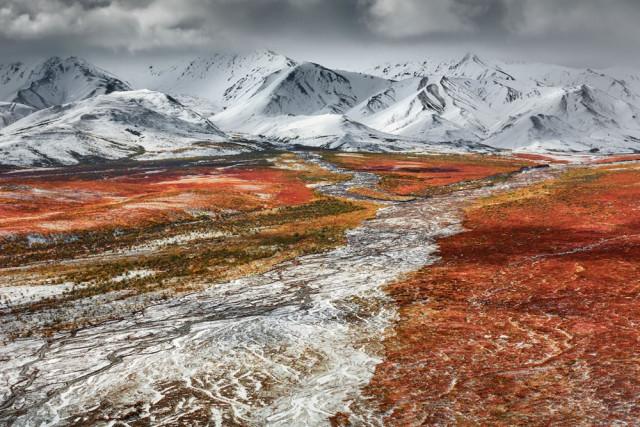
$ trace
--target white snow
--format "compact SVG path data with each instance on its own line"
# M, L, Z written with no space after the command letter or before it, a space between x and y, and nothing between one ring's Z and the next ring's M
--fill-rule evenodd
M7 126L17 121L22 118L32 114L35 110L34 108L22 104L11 102L0 102L0 128Z
M12 307L27 303L33 303L39 300L60 295L67 291L72 289L75 286L72 282L53 285L27 285L5 286L0 286L0 308L5 307Z
M73 103L52 107L32 114L0 130L0 156L5 164L25 165L34 164L74 164L85 158L97 158L114 159L126 157L149 158L166 156L173 157L182 157L204 151L210 154L233 154L251 149L240 145L232 146L224 143L229 139L213 123L164 94L145 90L138 91L116 92Z
M206 108L212 111L219 111L223 108L254 94L263 83L263 79L275 72L293 67L297 64L294 60L268 50L259 50L245 54L215 53L209 56L200 56L184 63L178 63L167 67L163 66L151 65L132 79L137 87L155 90L172 94L181 99L189 98L192 103L207 104Z
M137 270L132 270L114 277L111 280L114 282L120 282L133 279L139 279L151 276L157 273L153 270L143 269L139 269Z
M80 58L74 57L63 58L51 57L45 61L33 64L17 63L0 65L0 101L21 103L39 109L85 99L90 97L115 91L129 90L130 86L113 75Z
M78 58L53 58L38 64L19 63L0 65L0 102L0 139L0 163L26 166L74 163L93 158L115 159L125 157L144 159L235 154L255 149L268 143L283 147L298 145L355 151L484 151L498 149L551 153L619 153L640 151L640 73L623 69L596 70L488 60L469 53L461 58L385 64L363 72L336 71L311 62L299 62L267 50L244 54L214 54L166 67L148 66L131 79L136 87L153 89L173 95L169 98L157 91L114 92L104 97L95 95L130 88L124 81ZM34 114L30 108L53 107Z

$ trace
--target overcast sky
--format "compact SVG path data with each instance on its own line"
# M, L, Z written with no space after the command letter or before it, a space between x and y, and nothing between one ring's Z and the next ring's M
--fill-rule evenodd
M178 56L225 50L273 49L298 59L311 60L335 67L353 68L387 60L427 58L431 56L457 56L469 50L495 58L540 61L592 67L639 65L640 25L640 0L0 0L0 55L2 62L27 56L78 55L100 63L114 62L114 58L174 58Z

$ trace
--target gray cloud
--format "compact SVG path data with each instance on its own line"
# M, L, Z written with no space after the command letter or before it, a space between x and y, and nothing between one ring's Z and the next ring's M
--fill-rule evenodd
M391 54L401 46L477 48L510 54L524 49L570 59L589 50L605 57L624 57L640 43L640 3L636 0L289 0L0 0L0 55L9 56L22 54L106 52L177 52L264 47L288 49L312 59L319 51L326 56L339 50L354 52L367 48L366 54Z
M520 23L522 3L509 3L503 0L454 0L452 3L452 10L462 21L471 25L475 28L491 32L508 31L516 25Z
M67 6L72 6L76 4L83 8L84 10L88 10L96 8L104 8L108 7L112 4L112 0L62 0L62 3Z
M428 0L371 0L369 11L369 21L371 29L385 34L390 37L402 38L408 36L442 34L483 34L516 35L525 37L539 37L557 34L570 34L578 38L586 36L590 38L618 38L624 41L640 41L640 29L637 24L640 13L640 2L632 0Z

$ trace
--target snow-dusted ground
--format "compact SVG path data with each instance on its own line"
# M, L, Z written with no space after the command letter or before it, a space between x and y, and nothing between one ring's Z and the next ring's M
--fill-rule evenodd
M73 288L74 284L72 283L67 283L52 285L38 285L32 286L28 285L8 286L3 286L0 282L0 309L6 308L27 303L31 303L43 299L59 295Z
M347 412L358 425L380 425L380 417L360 394L361 387L367 384L380 357L379 346L385 330L394 316L394 308L381 287L436 259L436 238L460 231L460 208L469 200L496 191L530 183L548 177L552 170L536 170L516 175L510 182L494 187L459 192L452 195L387 206L379 211L377 218L348 233L348 245L329 252L307 256L282 264L270 272L221 284L147 308L137 316L46 339L26 338L0 346L0 422L22 425L110 424L110 420L125 419L130 422L146 418L153 426L207 420L212 425L240 424L285 426L328 425L327 417L339 411ZM338 188L325 186L325 191L342 194L345 184ZM355 183L370 182L370 177L356 175Z

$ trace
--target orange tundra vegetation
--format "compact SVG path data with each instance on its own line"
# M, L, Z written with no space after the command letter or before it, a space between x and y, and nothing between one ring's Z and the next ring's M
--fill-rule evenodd
M440 241L441 261L387 289L401 309L394 333L385 342L386 361L379 365L366 393L378 399L390 425L500 425L555 426L636 424L640 414L640 170L637 165L591 169L575 169L549 182L482 200L466 210L465 232Z
M311 189L312 184L345 181L350 175L333 173L290 154L265 153L234 160L163 162L144 164L115 164L71 167L60 170L22 171L0 175L0 280L5 286L71 283L76 285L61 294L15 307L14 312L28 314L76 305L82 299L87 300L85 312L65 311L37 329L26 327L12 331L12 338L37 334L48 335L62 329L75 329L94 322L126 316L140 307L179 293L267 270L280 263L306 254L322 252L344 244L346 231L375 215L378 204L326 196ZM131 296L143 296L133 305L95 313L93 296L122 299Z
M189 166L182 168L143 167L130 169L104 170L99 173L64 173L60 170L35 173L9 173L0 175L0 237L12 234L37 233L41 234L80 231L105 227L109 228L139 226L178 220L190 217L194 212L203 211L214 214L226 210L248 211L303 204L314 198L312 190L308 188L298 173L260 165L254 166L221 167Z
M329 161L351 170L374 173L382 177L380 185L381 189L401 196L425 196L434 191L440 192L443 188L437 188L511 173L535 163L527 159L516 159L496 156L466 155L419 155L397 154L372 154L326 153L325 158Z
M607 156L609 157L600 158L593 161L593 163L598 164L603 164L619 162L627 162L636 161L640 160L640 155L636 154L626 154L628 155Z

